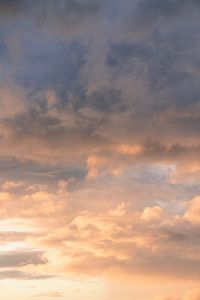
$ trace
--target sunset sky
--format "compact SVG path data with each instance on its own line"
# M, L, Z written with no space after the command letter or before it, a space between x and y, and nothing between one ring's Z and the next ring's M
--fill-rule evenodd
M200 0L0 0L0 300L200 300Z

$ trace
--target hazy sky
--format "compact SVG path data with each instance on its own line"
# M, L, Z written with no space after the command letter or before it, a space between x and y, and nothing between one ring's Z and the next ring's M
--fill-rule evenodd
M200 90L200 1L196 0L0 0L0 300L200 300Z

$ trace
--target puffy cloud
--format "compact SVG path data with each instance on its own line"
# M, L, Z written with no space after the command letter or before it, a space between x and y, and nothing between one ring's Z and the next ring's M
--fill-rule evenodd
M188 208L184 216L185 218L186 219L191 222L195 224L199 224L200 222L200 197L198 196L196 197L190 201L189 202L187 205L188 205Z
M111 277L126 273L126 276L152 277L173 278L190 278L195 280L199 280L199 267L200 263L198 255L200 246L198 240L198 229L195 229L180 216L173 216L160 218L160 213L163 214L159 207L153 207L151 212L153 215L147 219L141 221L141 215L138 211L133 211L129 205L121 204L106 214L83 212L73 218L71 222L67 225L52 229L52 232L45 236L41 236L38 242L33 237L32 241L38 246L47 250L47 256L51 264L55 258L54 250L57 252L56 257L59 257L61 263L56 266L58 272L62 274L70 274L90 277L97 276L97 274ZM189 246L196 240L196 245L193 247ZM154 221L160 220L160 224ZM159 219L157 214L159 211Z
M153 206L155 207L146 207L142 213L141 218L142 220L147 221L161 220L163 215L163 211L162 208L158 206Z
M63 214L66 210L67 204L66 194L60 193L60 189L57 194L53 194L43 191L39 191L24 195L20 197L16 197L16 195L9 193L4 192L0 194L1 206L0 213L2 217L21 217L30 218L45 217L47 218L53 215L59 216L59 214ZM20 209L16 211L16 206Z
M3 187L3 189L8 190L12 189L11 190L22 186L23 184L23 182L21 181L17 182L13 181L8 181L4 183L2 187Z

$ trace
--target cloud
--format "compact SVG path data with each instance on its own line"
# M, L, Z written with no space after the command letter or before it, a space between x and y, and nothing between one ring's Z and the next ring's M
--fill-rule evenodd
M9 270L3 271L0 271L0 279L3 280L9 279L26 280L38 280L47 279L51 278L51 276L45 275L37 275L13 269Z
M61 214L66 210L67 205L67 201L66 196L67 196L67 192L60 193L60 190L58 190L58 194L51 194L45 191L39 191L31 193L26 194L18 198L14 194L10 193L4 192L0 194L0 198L2 205L0 210L0 214L5 217L5 216L10 217L23 217L28 218L47 217L47 218L53 215L59 216ZM17 203L20 208L19 212L15 210Z
M188 2L188 1L171 0L165 3L161 4L159 0L143 0L141 1L137 1L132 3L130 11L128 15L130 19L128 24L131 25L132 30L137 34L139 31L139 36L145 37L152 33L152 31L162 28L164 31L170 30L177 26L177 20L181 21L191 15L196 16L196 9L198 9L199 4L196 0Z
M198 133L198 103L187 99L198 99L198 77L195 71L195 62L198 58L198 53L191 46L196 34L184 36L179 26L173 26L174 34L168 36L165 45L162 38L156 39L153 33L151 45L145 40L124 39L112 40L108 44L104 38L105 48L100 57L95 43L89 45L85 42L75 41L66 43L57 40L53 37L45 39L42 33L36 38L33 32L28 36L22 30L20 39L22 46L20 52L23 67L14 72L15 81L19 82L26 88L12 87L12 84L2 90L7 100L4 106L10 104L7 113L5 106L3 117L7 119L1 121L1 155L11 155L15 157L40 161L54 161L58 163L78 160L79 152L73 149L81 147L83 153L81 164L86 163L90 156L96 156L100 160L114 161L111 165L125 163L134 163L146 160L151 161L158 160L173 164L182 165L186 160L195 162L199 154ZM64 1L59 5L54 1L49 4L36 2L32 4L30 0L27 5L32 5L33 14L45 11L48 19L53 13L60 21L63 13L66 17L82 14L91 15L102 8L108 9L104 2ZM142 20L149 20L145 16L150 14L154 20L156 16L171 15L178 19L182 10L186 13L186 7L194 7L198 4L193 0L190 5L185 2L171 1L161 7L157 0L148 2L142 1L128 7ZM101 78L106 76L106 83L101 84L98 77L94 86L94 79L99 73L99 67L103 68ZM125 17L123 13L119 19L113 18L117 25ZM48 103L51 92L54 99L53 105ZM7 6L18 10L11 1ZM95 64L91 64L95 54L98 58ZM16 47L12 43L7 43L11 49ZM13 69L7 72L13 77ZM30 92L30 82L34 82L33 86ZM182 137L177 144L177 136ZM20 7L26 4L21 1ZM2 1L2 7L7 5ZM161 36L165 34L161 29ZM36 85L40 91L35 90ZM121 5L119 0L117 7ZM179 35L179 39L174 38Z
M39 297L40 299L40 297L55 298L63 297L63 294L59 292L48 292L50 293L42 294L35 295L35 297Z
M196 197L187 203L188 208L184 216L186 220L187 220L195 224L199 224L200 220L199 214L200 210L200 199L198 196Z
M88 0L87 1L75 0L61 0L58 5L58 2L54 0L50 2L45 0L43 2L31 0L26 1L22 0L16 2L12 0L6 1L1 1L0 4L1 17L2 15L1 22L5 25L12 23L19 22L23 23L30 24L30 20L39 30L44 30L49 33L55 36L56 34L62 37L68 37L75 33L81 34L90 29L91 21L93 21L97 18L102 6L99 0L92 1Z
M25 266L31 264L35 265L44 264L48 261L42 257L43 255L43 253L34 251L30 252L22 251L17 251L15 252L1 252L0 255L0 268L7 268L20 267Z
M24 112L25 112L25 102L26 98L24 92L24 90L17 86L11 84L1 83L0 86L0 101L2 109L2 114L1 112L0 118L11 118Z
M155 207L146 207L142 213L141 218L143 220L148 222L149 221L154 221L162 219L163 212L162 208L158 206L153 206Z
M110 277L123 275L136 277L137 276L147 278L153 277L157 278L158 276L164 279L188 279L199 280L199 267L200 263L198 255L199 248L198 237L198 229L186 221L184 216L179 215L173 216L164 216L162 208L157 207L153 207L151 213L155 213L144 220L141 220L141 214L137 211L133 211L130 206L123 203L114 210L110 210L107 214L103 213L98 215L85 212L74 217L72 221L66 226L57 230L46 236L41 237L38 246L47 248L49 252L47 256L51 262L51 249L56 249L60 251L60 264L57 264L58 271L62 274L69 274L90 277L97 276L97 274ZM149 210L148 206L142 213ZM191 249L191 244L196 244ZM161 219L160 211L163 215Z
M56 276L58 283L61 277L86 278L101 278L108 283L117 280L130 282L133 289L135 280L142 279L142 292L148 289L148 282L168 282L181 286L171 299L179 300L180 290L190 290L191 282L196 284L200 280L199 235L200 188L199 183L200 176L199 157L200 152L199 131L200 126L199 51L199 1L170 0L165 3L157 0L117 1L84 0L14 1L0 1L0 80L0 225L0 279L46 279ZM39 290L35 293L40 297L62 297L59 292L43 294ZM195 299L200 296L195 291L185 295L183 299ZM102 300L104 295L98 294Z
M31 8L32 6L32 12L36 11L34 12L40 13L44 10L62 14L64 11L66 15L67 14L74 13L80 14L84 14L82 15L95 11L97 7L98 9L98 1L92 1L66 0L62 0L59 4L55 1L54 0L49 3L48 1L43 1L41 4L40 2L36 0L37 1L27 0L29 1L20 0L16 3L14 0L10 0L6 1L2 0L0 3L1 11L5 13L11 13L15 16L16 13L26 13L28 14L27 8Z

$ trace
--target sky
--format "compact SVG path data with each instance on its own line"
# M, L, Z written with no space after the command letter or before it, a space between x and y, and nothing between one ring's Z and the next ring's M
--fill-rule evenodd
M174 300L200 300L200 138L200 30L199 25L200 1L194 0L0 0L0 300L7 300Z

